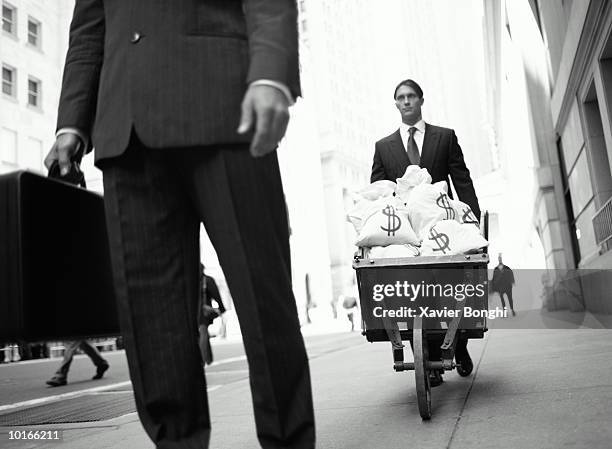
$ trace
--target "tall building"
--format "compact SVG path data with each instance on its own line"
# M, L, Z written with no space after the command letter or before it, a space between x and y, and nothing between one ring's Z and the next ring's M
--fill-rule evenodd
M299 4L303 101L312 112L321 164L329 258L332 281L332 297L337 297L348 285L353 274L351 266L355 235L351 225L346 222L346 213L353 204L353 193L368 184L375 142L398 129L400 119L393 100L393 90L400 79L413 78L421 84L425 93L424 119L438 125L455 128L473 178L479 178L494 170L494 155L490 136L492 127L486 114L486 102L482 28L481 24L482 8L480 1L467 0L460 2L419 0L374 2L367 0L300 0Z
M487 41L494 43L488 50L488 70L493 104L497 105L496 136L503 159L513 160L512 148L518 149L530 166L526 178L534 185L533 194L523 199L532 206L531 225L539 235L543 248L547 268L557 270L558 275L551 295L544 300L549 308L587 309L596 312L612 312L612 302L608 300L612 281L610 270L612 266L612 122L610 118L612 99L612 5L606 0L520 0L483 0ZM573 278L582 280L572 285L572 292L563 287L568 271ZM518 134L525 135L520 149L512 145ZM581 277L576 277L575 269L581 269Z
M43 159L55 140L55 131L62 72L68 45L69 27L75 0L0 0L2 4L2 31L0 35L0 62L2 66L2 94L0 98L0 174L24 168L45 175ZM313 110L300 100L291 110L292 122L279 152L279 156L291 227L292 271L295 294L302 321L305 321L306 303L320 304L329 302L331 288L322 183L317 132L313 128ZM209 273L215 276L224 298L230 299L228 287L211 243L203 231L201 240L202 258ZM101 172L93 166L93 156L89 155L83 159L82 166L89 190L103 191Z
M49 2L29 0L2 0L2 30L0 34L0 62L2 66L2 93L0 97L0 173L22 168L44 173L43 159L53 143L56 123L57 108L62 69L68 42L68 26L72 11L74 0L64 0Z

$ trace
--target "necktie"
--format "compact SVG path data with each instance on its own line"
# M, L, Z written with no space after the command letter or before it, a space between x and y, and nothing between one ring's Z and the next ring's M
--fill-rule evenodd
M407 153L411 164L415 165L419 165L420 161L420 157L417 145L414 138L414 134L418 128L415 127L409 127L409 137L407 143Z

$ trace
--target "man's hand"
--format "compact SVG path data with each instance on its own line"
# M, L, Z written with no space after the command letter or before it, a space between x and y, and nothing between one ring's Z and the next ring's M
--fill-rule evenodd
M72 157L76 156L82 145L81 139L76 134L70 133L66 133L58 136L50 151L45 158L44 163L47 169L50 169L53 162L57 160L60 168L60 172L61 176L65 176L70 170Z
M285 133L289 121L288 102L284 94L277 88L266 85L251 85L248 89L243 100L240 123L238 133L243 134L247 132L254 126L255 132L250 149L252 157L263 156L275 150Z

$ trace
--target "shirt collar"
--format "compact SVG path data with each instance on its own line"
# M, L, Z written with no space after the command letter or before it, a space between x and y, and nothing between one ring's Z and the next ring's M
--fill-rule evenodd
M425 123L423 119L422 119L415 123L414 125L410 126L402 122L400 125L400 132L404 134L408 134L409 130L409 128L413 126L417 128L418 131L424 133L425 131Z

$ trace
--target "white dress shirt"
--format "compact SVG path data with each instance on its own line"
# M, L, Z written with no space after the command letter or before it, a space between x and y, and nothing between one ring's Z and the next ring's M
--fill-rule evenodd
M418 122L411 126L406 124L402 122L399 129L402 142L405 150L407 149L407 144L409 136L409 128L413 127L417 128L414 134L414 139L418 149L419 155L422 155L422 148L424 139L425 131L425 123L421 118Z

